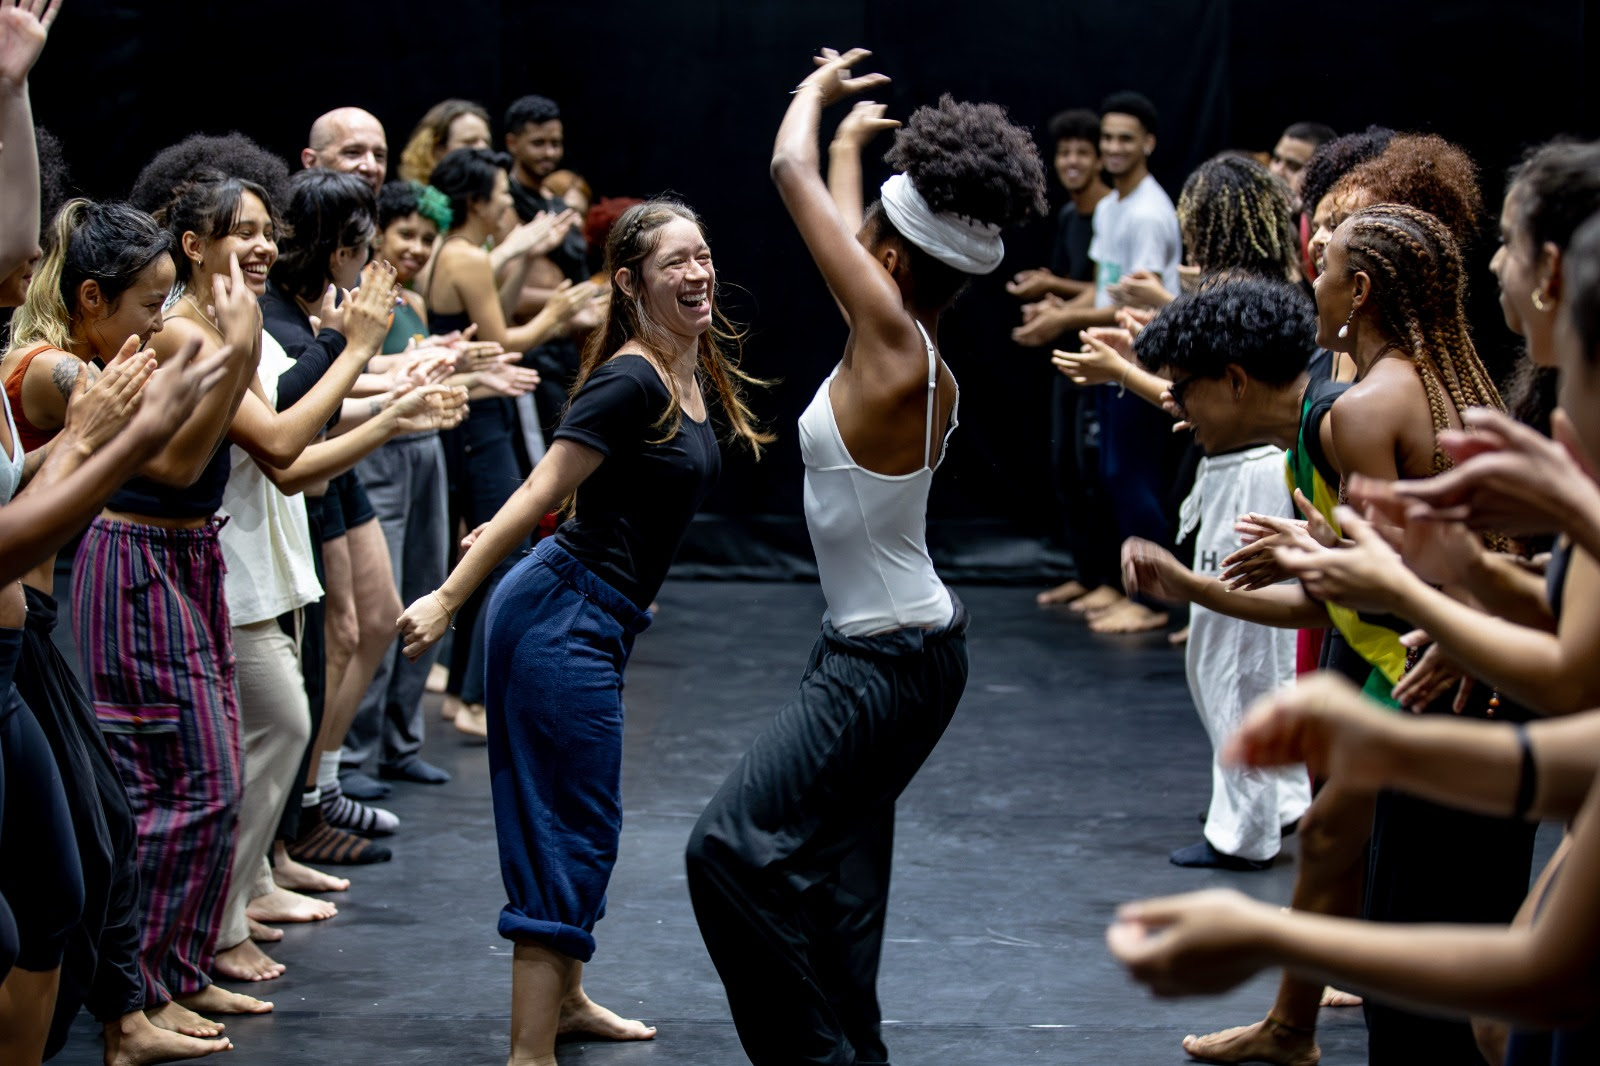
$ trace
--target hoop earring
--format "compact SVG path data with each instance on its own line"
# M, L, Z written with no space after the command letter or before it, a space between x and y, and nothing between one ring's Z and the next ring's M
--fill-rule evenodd
M1350 327L1355 311L1354 305L1352 307L1345 323L1341 325L1336 334L1339 339L1347 339L1350 334Z
M1552 309L1553 301L1549 304L1547 304L1543 295L1539 289L1533 291L1531 299L1535 309L1541 312L1547 312Z

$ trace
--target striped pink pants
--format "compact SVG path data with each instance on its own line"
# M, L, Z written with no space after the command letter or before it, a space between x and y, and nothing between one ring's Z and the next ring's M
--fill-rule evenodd
M216 525L175 530L96 518L82 540L73 573L73 625L96 716L128 795L137 825L144 926L140 959L146 977L172 996L189 996L209 986L234 848L243 776L234 660Z

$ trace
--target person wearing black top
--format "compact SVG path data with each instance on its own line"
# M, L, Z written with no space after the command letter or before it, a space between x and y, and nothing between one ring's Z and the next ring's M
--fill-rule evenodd
M574 499L568 519L507 574L488 605L488 740L501 869L509 900L499 919L500 934L514 941L512 1036L513 1061L552 1061L557 1029L620 1039L650 1039L655 1030L596 1006L582 991L582 964L590 958L620 835L621 678L636 636L650 621L649 607L692 517L720 475L720 457L701 382L714 386L725 424L756 453L771 437L757 430L739 392L747 378L721 346L737 336L714 306L715 271L698 217L682 203L660 199L631 208L612 229L605 258L613 292L604 324L589 341L571 405L548 453L492 520L470 533L465 554L441 588L413 602L399 620L406 656L415 657L442 637L460 605L563 499Z
M1057 495L1063 509L1065 538L1076 572L1076 578L1037 595L1039 605L1067 604L1100 586L1116 582L1119 544L1107 501L1097 485L1099 431L1093 394L1074 387L1070 381L1058 377L1051 382L1051 465ZM1021 299L1036 300L1051 295L1069 299L1092 287L1096 268L1089 255L1095 206L1111 191L1101 177L1098 114L1083 109L1060 112L1048 124L1055 145L1054 162L1055 175L1070 197L1059 210L1049 268L1020 271L1007 285L1008 291Z

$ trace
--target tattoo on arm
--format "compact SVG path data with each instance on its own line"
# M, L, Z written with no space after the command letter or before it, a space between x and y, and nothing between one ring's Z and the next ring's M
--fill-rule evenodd
M64 399L69 399L78 376L84 365L76 359L69 358L58 360L52 370L52 382Z

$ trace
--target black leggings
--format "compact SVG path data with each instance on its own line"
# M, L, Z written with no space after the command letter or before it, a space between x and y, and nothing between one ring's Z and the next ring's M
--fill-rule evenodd
M136 828L126 793L105 742L86 691L52 637L60 613L53 597L26 587L28 613L15 685L45 734L59 768L76 839L85 887L84 917L67 944L46 1057L59 1050L80 1007L87 1007L98 1022L112 1021L134 1011L163 1005L166 997L144 980L139 964L142 922Z
M0 962L31 972L48 972L61 966L66 943L82 917L85 893L75 837L59 773L47 741L33 715L10 682L21 646L22 632L18 629L0 629L0 679L5 682L0 701L0 898L9 909L9 919L0 922L11 933L0 932Z
M887 1063L876 986L890 876L895 801L934 748L952 717L967 680L966 611L952 594L955 613L949 625L939 630L903 629L876 636L846 637L825 622L797 694L764 730L702 814L685 854L691 898L703 937L724 984L743 1048L755 1065L811 1063L839 1066Z

